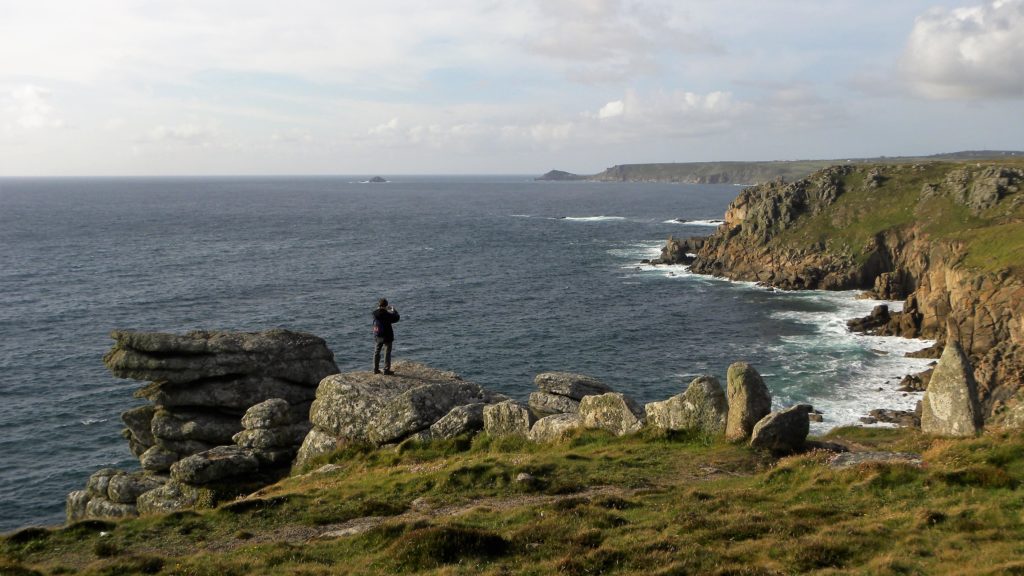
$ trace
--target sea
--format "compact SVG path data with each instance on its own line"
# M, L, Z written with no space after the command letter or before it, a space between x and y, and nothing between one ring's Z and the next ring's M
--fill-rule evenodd
M652 266L640 262L656 256L668 237L711 234L739 186L638 183L538 182L526 176L407 176L380 183L340 177L0 178L0 531L63 522L66 493L83 487L90 473L104 467L139 468L121 434L120 412L142 404L132 393L145 383L114 378L101 363L115 329L182 332L197 329L257 331L279 326L324 337L342 371L369 369L372 355L371 309L384 296L402 313L396 328L395 359L428 363L524 401L540 371L572 371L592 375L645 403L680 394L697 375L710 374L724 382L727 365L743 359L762 373L778 407L807 402L825 414L815 433L857 422L873 408L912 409L920 395L895 391L902 376L924 369L928 361L905 358L903 353L928 346L930 342L856 335L846 331L845 320L868 314L877 301L856 299L855 292L787 292L689 273L685 266Z

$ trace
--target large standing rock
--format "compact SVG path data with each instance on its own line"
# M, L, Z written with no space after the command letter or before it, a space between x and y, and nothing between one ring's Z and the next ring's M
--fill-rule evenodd
M973 436L981 431L983 423L981 410L979 405L977 387L970 362L959 343L954 339L949 339L930 380L922 402L921 425L922 432L945 436Z
M725 431L727 439L734 441L741 441L750 437L755 424L771 412L771 396L763 380L756 370L745 362L736 362L729 366L727 373L727 395L728 411L727 422Z
M663 401L649 403L645 406L648 425L667 430L697 430L712 434L721 434L725 432L728 407L725 395L718 380L711 376L700 376L692 381L685 392Z
M585 396L580 403L579 413L584 427L607 430L619 436L639 431L643 424L644 415L643 410L630 399L621 393L604 393L606 394Z
M534 417L528 408L511 399L495 404L485 406L483 413L484 425L484 430L488 435L497 437L504 436L527 436L534 421Z
M808 415L812 408L807 405L796 405L785 410L771 413L760 420L753 428L750 445L755 448L769 450L776 454L788 454L798 451L804 447L809 430L809 419Z
M533 425L529 432L528 437L532 441L540 443L561 441L569 436L575 430L580 429L583 425L582 419L579 414L569 413L563 413L547 416L536 421Z

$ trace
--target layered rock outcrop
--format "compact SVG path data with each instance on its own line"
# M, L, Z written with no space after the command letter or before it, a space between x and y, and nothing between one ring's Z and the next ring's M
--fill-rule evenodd
M998 416L1007 401L1014 402L1024 384L1024 290L1024 265L1019 256L1024 245L1024 166L1009 162L1001 164L971 164L943 163L832 167L793 183L774 182L745 189L729 207L723 225L705 241L690 269L696 272L758 282L784 289L866 289L885 299L905 299L902 312L877 313L860 327L875 333L930 338L945 342L947 324L973 363L984 414Z
M221 482L248 484L264 482L286 469L309 428L308 411L320 379L338 372L332 353L321 338L303 333L279 329L256 333L196 331L182 335L125 331L111 333L116 343L103 360L114 376L151 381L135 394L151 402L121 414L130 450L140 461L142 473L115 472L107 475L117 479L115 486L132 478L133 486L145 486L148 490L104 492L99 480L92 481L85 491L72 492L68 499L68 519L93 516L132 515L140 511L177 509L173 501L189 501L181 494L191 494L195 503L198 487Z
M609 386L595 378L582 374L567 372L545 372L537 375L533 381L538 390L529 395L529 407L536 414L540 416L564 413L576 413L579 409L579 403L585 396L602 394L614 391Z

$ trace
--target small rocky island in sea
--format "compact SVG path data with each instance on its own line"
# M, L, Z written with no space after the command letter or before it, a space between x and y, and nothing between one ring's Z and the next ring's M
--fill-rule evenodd
M535 181L574 181L585 180L589 177L558 170L552 170L534 179Z

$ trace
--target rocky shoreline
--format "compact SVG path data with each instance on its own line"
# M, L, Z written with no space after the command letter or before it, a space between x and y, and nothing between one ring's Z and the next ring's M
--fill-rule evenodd
M1024 381L1024 351L1019 344L1024 336L1024 283L1019 268L989 259L981 250L1000 250L1001 235L1016 228L1023 202L1024 169L1016 166L940 163L927 165L835 166L793 183L778 181L745 189L728 208L724 223L707 238L668 239L659 262L689 265L693 272L761 283L779 289L861 289L877 299L905 300L901 313L878 310L869 317L851 321L851 328L870 334L936 339L936 349L923 353L935 358L952 339L959 343L971 359L985 417L994 421L1019 421L1024 407L1020 397ZM898 215L873 215L881 201L906 204ZM915 388L927 386L927 375L912 375L903 384ZM972 222L973 228L961 230L953 226L962 221Z

